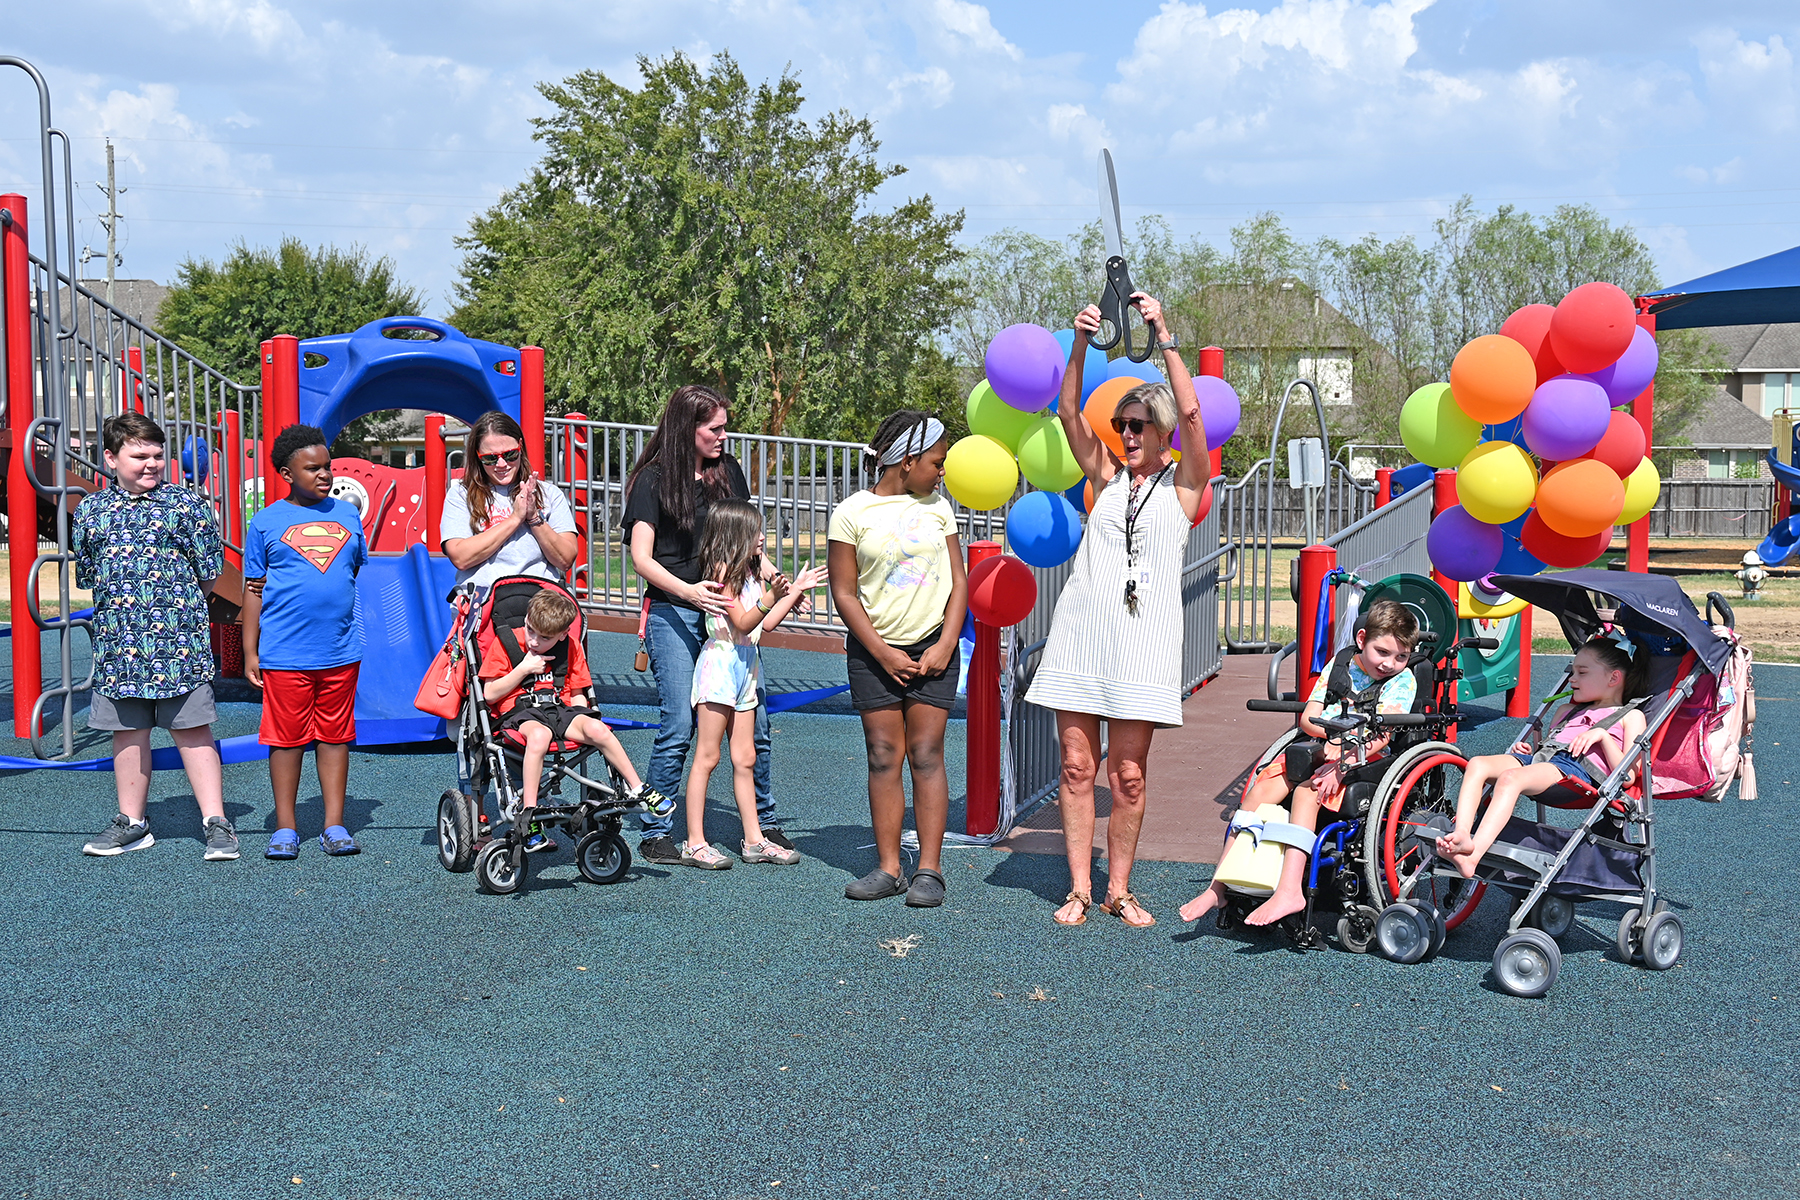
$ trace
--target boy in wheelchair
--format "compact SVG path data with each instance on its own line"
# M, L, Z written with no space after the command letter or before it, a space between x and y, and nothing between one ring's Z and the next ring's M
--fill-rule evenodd
M500 720L496 733L515 732L522 741L522 807L536 809L545 756L555 742L572 742L595 747L628 785L627 804L642 804L660 814L673 810L673 801L644 786L618 738L590 706L588 691L591 681L580 641L568 636L578 626L579 610L568 594L548 585L531 597L519 629L499 628L479 668L484 697ZM556 844L533 823L523 845L527 853L554 849Z
M1319 740L1318 758L1310 777L1292 778L1286 756L1276 759L1251 786L1241 807L1254 813L1263 804L1283 805L1292 799L1289 821L1307 832L1316 832L1320 808L1336 812L1343 801L1342 744L1319 721L1355 712L1401 714L1413 711L1419 679L1408 667L1420 631L1413 612L1394 600L1381 600L1371 604L1356 633L1356 651L1347 662L1347 682L1340 678L1334 690L1332 668L1320 675L1298 720L1299 731L1307 737ZM1303 883L1310 850L1287 845L1279 881L1273 894L1244 919L1248 925L1267 926L1306 909ZM1225 885L1218 880L1179 910L1183 920L1194 921L1218 907L1225 899ZM1391 735L1383 733L1364 743L1364 754L1371 759L1385 750Z

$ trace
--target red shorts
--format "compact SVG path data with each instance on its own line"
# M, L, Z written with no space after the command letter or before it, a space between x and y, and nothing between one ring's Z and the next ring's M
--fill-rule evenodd
M335 668L310 670L263 670L264 697L259 742L274 748L302 747L312 742L349 743L356 739L354 708L360 663L352 662Z

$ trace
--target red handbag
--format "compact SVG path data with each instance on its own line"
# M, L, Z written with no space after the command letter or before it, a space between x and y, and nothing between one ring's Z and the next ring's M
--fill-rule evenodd
M414 705L420 711L452 722L459 717L468 676L468 665L463 642L464 626L468 613L466 608L459 608L448 637L431 663L419 688Z

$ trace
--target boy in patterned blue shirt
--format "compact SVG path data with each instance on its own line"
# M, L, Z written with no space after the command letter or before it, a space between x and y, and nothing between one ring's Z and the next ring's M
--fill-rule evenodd
M162 429L142 414L128 413L103 423L103 454L117 484L85 498L75 510L72 535L78 585L92 589L94 657L89 728L111 731L119 813L82 851L93 856L112 856L154 845L144 810L151 776L151 729L169 729L202 814L207 861L238 859L238 840L223 808L221 763L211 727L216 714L211 680L215 675L206 598L222 568L222 547L209 503L189 489L162 482L166 439Z

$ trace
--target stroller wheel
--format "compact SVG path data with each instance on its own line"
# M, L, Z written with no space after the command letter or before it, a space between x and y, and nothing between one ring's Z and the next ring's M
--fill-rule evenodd
M1678 917L1674 913L1665 911L1653 914L1642 936L1641 951L1644 965L1651 970L1664 971L1674 966L1680 955L1683 944L1683 929Z
M525 857L522 853L515 854L513 846L505 839L490 841L476 856L474 866L478 888L491 894L506 895L519 891L525 883L527 872Z
M627 873L632 860L628 845L617 832L604 829L586 833L576 845L576 862L580 874L592 883L605 885L617 882Z
M1441 950L1447 938L1447 924L1441 912L1434 907L1427 911L1415 903L1415 908L1420 908L1429 923L1431 930L1429 945L1425 957L1422 961L1429 961L1435 958Z
M1337 934L1340 945L1351 953L1362 954L1367 953L1374 941L1376 925L1380 915L1375 909L1365 905L1353 905L1338 919Z
M1496 949L1493 960L1496 983L1508 994L1523 998L1536 998L1545 995L1555 983L1560 970L1561 952L1555 941L1542 930L1528 927L1502 940Z
M1620 919L1616 935L1615 945L1621 961L1628 964L1636 960L1639 953L1639 942L1636 925L1641 914L1641 908L1635 906L1627 909Z
M1429 954L1435 934L1435 923L1431 918L1408 902L1395 902L1382 911L1375 925L1375 938L1382 954L1396 963L1409 964L1420 962Z
M1546 933L1553 939L1559 939L1566 934L1574 922L1575 908L1573 901L1566 897L1547 894L1541 897L1531 913L1527 915L1525 923Z
M459 873L468 871L473 863L476 852L475 815L474 806L466 796L455 790L448 790L440 797L437 818L439 860L446 870Z

